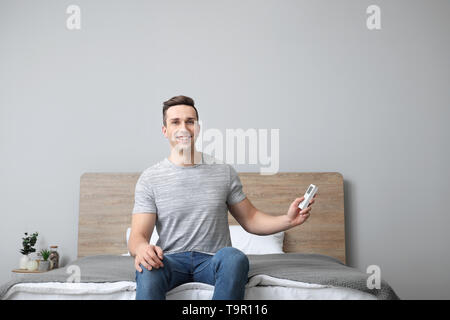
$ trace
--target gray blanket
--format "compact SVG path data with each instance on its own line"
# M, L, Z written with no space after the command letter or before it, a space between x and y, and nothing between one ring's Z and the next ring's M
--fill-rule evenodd
M316 254L288 253L284 254L248 255L250 265L248 277L263 274L278 278L304 282L350 288L372 294L379 299L395 300L399 298L390 286L382 279L380 289L368 289L367 284L368 274L359 271L343 264L338 260L328 256ZM79 282L100 282L135 281L134 258L129 256L107 255L96 255L78 259L70 263L65 267L38 274L24 274L20 277L11 280L0 286L0 298L2 298L11 287L17 283L58 282L74 282L78 280L75 271L68 272L71 265L79 266Z

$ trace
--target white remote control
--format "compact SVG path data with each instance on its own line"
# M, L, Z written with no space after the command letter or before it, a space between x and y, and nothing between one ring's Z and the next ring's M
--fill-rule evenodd
M309 204L312 200L318 189L318 187L311 183L303 197L306 198L299 204L298 208L299 208L302 210L308 207Z

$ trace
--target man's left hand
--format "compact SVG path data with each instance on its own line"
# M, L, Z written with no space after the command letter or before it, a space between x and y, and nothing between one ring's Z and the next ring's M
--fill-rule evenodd
M306 208L302 210L298 207L300 203L304 200L304 195L300 198L296 198L291 204L287 213L287 215L290 221L292 227L299 225L300 225L306 221L309 217L312 209L312 204L314 204L317 193L310 202L307 208Z

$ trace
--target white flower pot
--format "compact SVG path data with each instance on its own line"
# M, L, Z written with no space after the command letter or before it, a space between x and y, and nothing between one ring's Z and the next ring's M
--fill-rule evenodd
M28 263L30 260L29 256L27 255L22 255L22 257L20 259L19 264L19 268L22 269L27 269L28 265Z

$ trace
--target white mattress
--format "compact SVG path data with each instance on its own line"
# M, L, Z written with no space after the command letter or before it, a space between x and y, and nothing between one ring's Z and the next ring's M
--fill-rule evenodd
M35 283L19 283L10 288L3 299L22 300L26 299L37 300L43 299L64 300L135 300L135 282L121 281L109 283L65 283L57 282ZM361 291L348 288L327 286L318 284L312 284L276 278L264 275L256 275L251 278L246 286L245 300L337 300L376 300L375 296ZM210 300L213 294L214 286L205 283L191 282L178 286L167 293L167 300Z

